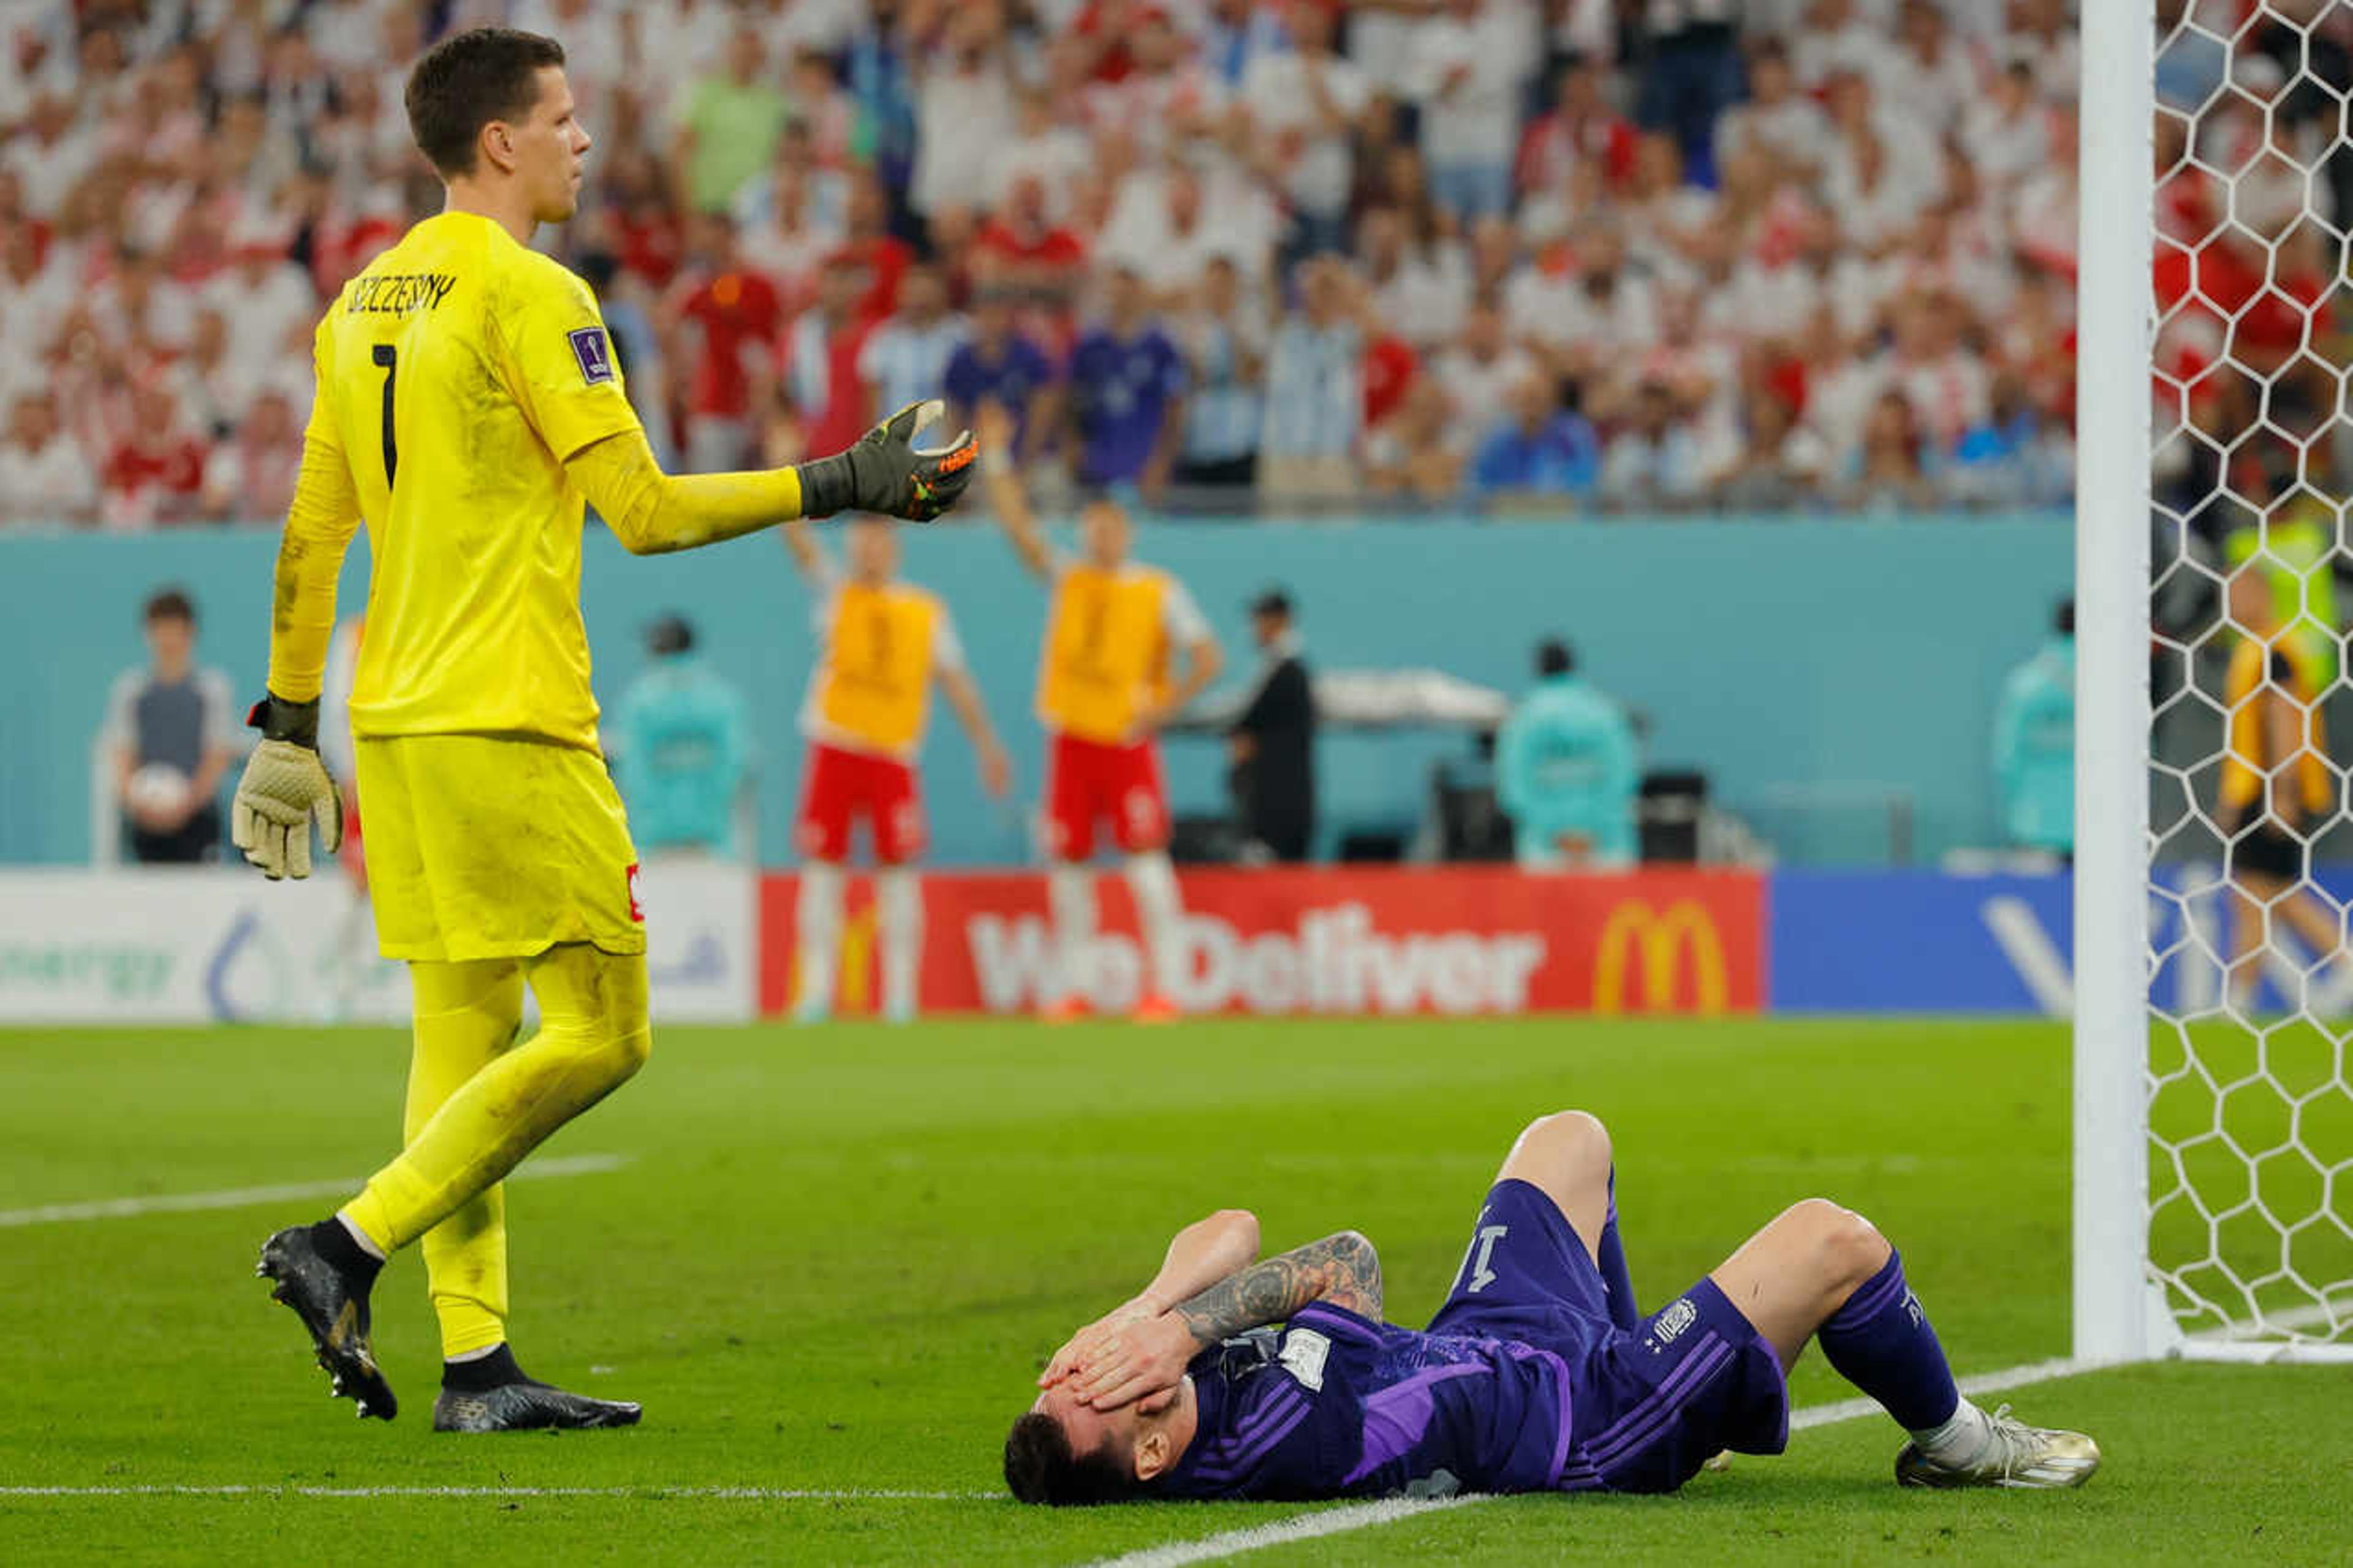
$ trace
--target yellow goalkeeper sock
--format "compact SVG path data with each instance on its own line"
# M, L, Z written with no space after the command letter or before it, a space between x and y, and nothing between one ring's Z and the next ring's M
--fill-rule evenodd
M412 1143L444 1103L514 1044L522 1020L522 971L517 960L494 960L468 963L413 962L410 966L413 994L413 1049L404 1121L404 1140ZM460 1355L497 1344L504 1339L509 1298L502 1186L494 1184L467 1201L423 1237L421 1244L431 1298L440 1326L445 1357Z
M489 1059L450 1090L411 1137L401 1154L374 1176L343 1213L388 1252L419 1238L485 1194L537 1144L629 1078L643 1063L651 1045L643 955L611 955L584 944L564 944L522 963L521 973L540 1003L542 1027L531 1039ZM488 1286L475 1295L490 1316L503 1316L503 1226L500 1226L496 1313L491 1313ZM452 1239L461 1255L469 1244L488 1245L490 1226L461 1226ZM420 1051L428 1001L446 1004L453 994L419 991ZM453 1282L453 1295L464 1299L472 1286ZM480 1320L470 1320L470 1339L482 1332ZM466 970L471 965L418 966Z

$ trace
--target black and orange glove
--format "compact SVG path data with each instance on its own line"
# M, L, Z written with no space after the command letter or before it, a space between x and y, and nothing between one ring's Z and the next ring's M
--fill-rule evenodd
M844 452L799 465L803 516L823 518L846 510L865 510L917 521L933 521L954 506L972 478L979 446L969 431L961 433L944 447L917 449L913 441L917 432L944 414L944 403L936 399L907 405L871 429Z

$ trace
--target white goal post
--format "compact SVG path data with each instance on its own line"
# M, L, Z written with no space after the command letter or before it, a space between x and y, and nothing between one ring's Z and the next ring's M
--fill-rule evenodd
M2289 829L2312 842L2343 821L2351 747L2328 754L2317 721L2353 668L2327 583L2353 543L2344 498L2353 467L2344 345L2353 342L2346 246L2327 208L2327 158L2353 153L2353 109L2343 109L2353 47L2324 72L2306 41L2336 7L2296 0L2191 0L2160 37L2157 0L2084 0L2081 34L2073 1242L2073 1355L2094 1364L2173 1354L2201 1359L2353 1361L2353 957L2347 957L2348 901L2314 879L2309 851L2288 891L2240 901L2222 870L2232 841L2263 821L2277 777L2298 788L2302 760L2274 758L2252 806L2217 807L2234 706L2270 701L2280 646L2313 628L2311 678L2289 682L2306 745L2327 762L2337 798ZM2278 617L2249 632L2226 585L2242 570L2281 596ZM2188 240L2176 188L2216 193L2217 226ZM2156 483L2152 463L2193 448L2205 492ZM2159 104L2159 51L2182 69L2192 100ZM2152 584L2203 605L2189 622L2158 616ZM2199 247L2221 244L2245 283L2224 289ZM2327 89L2327 115L2291 110L2295 91ZM2240 668L2267 671L2253 695L2223 682ZM2254 350L2251 313L2267 310L2265 348ZM2290 520L2301 530L2298 559L2282 543ZM2226 549L2197 542L2224 526L2233 531ZM2304 936L2333 920L2334 944ZM2165 682L2152 700L2152 653ZM2211 350L2182 356L2185 337Z

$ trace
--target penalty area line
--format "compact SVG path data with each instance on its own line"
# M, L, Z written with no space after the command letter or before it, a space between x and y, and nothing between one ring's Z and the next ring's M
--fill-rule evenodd
M0 1228L142 1216L146 1215L231 1209L352 1194L365 1184L366 1177L349 1178L173 1194L153 1194L0 1211ZM525 1163L509 1175L508 1180L533 1180L609 1173L629 1164L629 1156L618 1154L583 1154Z
M1095 1561L1089 1568L1182 1568L1188 1564L1219 1561L1271 1547L1384 1525L1425 1513L1494 1500L1493 1494L1467 1494L1447 1499L1391 1499L1342 1505L1277 1522L1221 1532L1195 1541L1173 1542ZM1960 1379L1958 1384L1964 1395L1989 1394L2100 1369L2103 1364L2062 1358L2019 1365ZM1883 1412L1877 1404L1864 1397L1811 1406L1791 1413L1792 1431L1830 1426Z

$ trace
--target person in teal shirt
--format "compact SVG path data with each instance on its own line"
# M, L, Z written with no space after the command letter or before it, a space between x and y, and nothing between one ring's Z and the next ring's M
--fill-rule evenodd
M2012 843L2061 855L2072 853L2073 824L2074 700L2074 606L2072 598L2061 603L2054 616L2054 636L2040 651L2010 672L2004 684L1994 724L1993 760L2002 828Z
M744 700L731 685L693 655L694 637L691 625L677 616L665 616L647 629L651 667L624 691L611 731L617 743L614 771L636 842L644 851L694 850L726 858L734 855L733 807L748 774L747 718Z
M1514 824L1516 857L1524 869L1624 869L1638 858L1634 804L1641 781L1633 727L1620 705L1575 675L1575 655L1567 642L1552 637L1538 646L1535 660L1538 683L1512 713L1499 734L1496 755L1499 803Z

